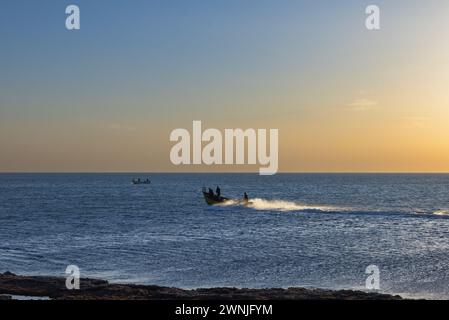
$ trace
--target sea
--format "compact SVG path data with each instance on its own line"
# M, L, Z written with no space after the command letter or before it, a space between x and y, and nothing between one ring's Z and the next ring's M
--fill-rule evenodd
M199 173L47 174L0 174L0 272L10 271L17 274L65 276L67 265L78 265L82 277L102 278L111 282L149 284L187 288L212 287L278 288L303 287L338 289L375 290L411 298L449 299L449 174L279 174L272 176L244 173ZM201 188L220 186L222 195L235 199L226 205L208 206L202 197ZM134 178L151 179L150 185L132 185ZM237 202L247 193L251 202L247 207Z

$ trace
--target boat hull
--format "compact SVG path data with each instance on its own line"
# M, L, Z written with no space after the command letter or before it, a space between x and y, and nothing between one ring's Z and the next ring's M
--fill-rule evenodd
M212 196L208 193L207 192L203 192L203 195L205 200L208 205L215 205L222 204L228 201L229 201L229 199L224 197Z
M135 185L147 185L151 184L151 181L139 181L141 182L137 181L133 181L131 182Z

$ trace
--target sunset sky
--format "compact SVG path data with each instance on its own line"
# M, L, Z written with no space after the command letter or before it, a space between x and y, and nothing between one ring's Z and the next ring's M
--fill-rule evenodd
M279 164L281 172L449 172L449 2L445 0L352 1L248 0L193 0L41 1L3 0L0 7L0 172L42 172L255 171L249 166L197 166L175 167L170 162L170 132L177 127L191 129L193 120L201 120L205 128L279 128ZM370 31L365 28L365 6L376 3L381 9L381 31ZM65 7L75 3L81 8L81 31L65 30Z

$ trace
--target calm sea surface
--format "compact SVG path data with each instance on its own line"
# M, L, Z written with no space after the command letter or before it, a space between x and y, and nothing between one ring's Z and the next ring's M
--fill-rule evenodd
M63 275L68 264L78 265L83 276L104 278L114 282L130 282L176 286L188 288L217 286L266 287L309 286L315 287L364 289L367 275L364 270L370 265L379 266L381 291L415 297L449 298L449 175L375 174L283 174L267 177L249 174L0 174L0 270L23 274ZM223 195L240 199L245 190L253 200L253 206L245 207L235 204L219 207L208 207L202 198L201 190L202 186L220 186ZM131 185L131 179L151 177L152 185Z

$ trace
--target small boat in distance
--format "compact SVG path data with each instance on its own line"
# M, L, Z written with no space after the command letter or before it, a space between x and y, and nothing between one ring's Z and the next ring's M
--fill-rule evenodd
M244 194L244 198L241 200L234 200L226 197L222 197L220 193L214 194L213 190L210 187L207 191L205 187L203 187L202 192L205 200L208 205L215 205L224 204L227 202L232 202L236 204L244 205L245 206L253 204L248 199L246 192ZM217 191L221 190L217 186Z
M151 182L148 178L144 180L142 180L139 178L137 179L133 179L132 182L134 185L146 184L150 184Z

